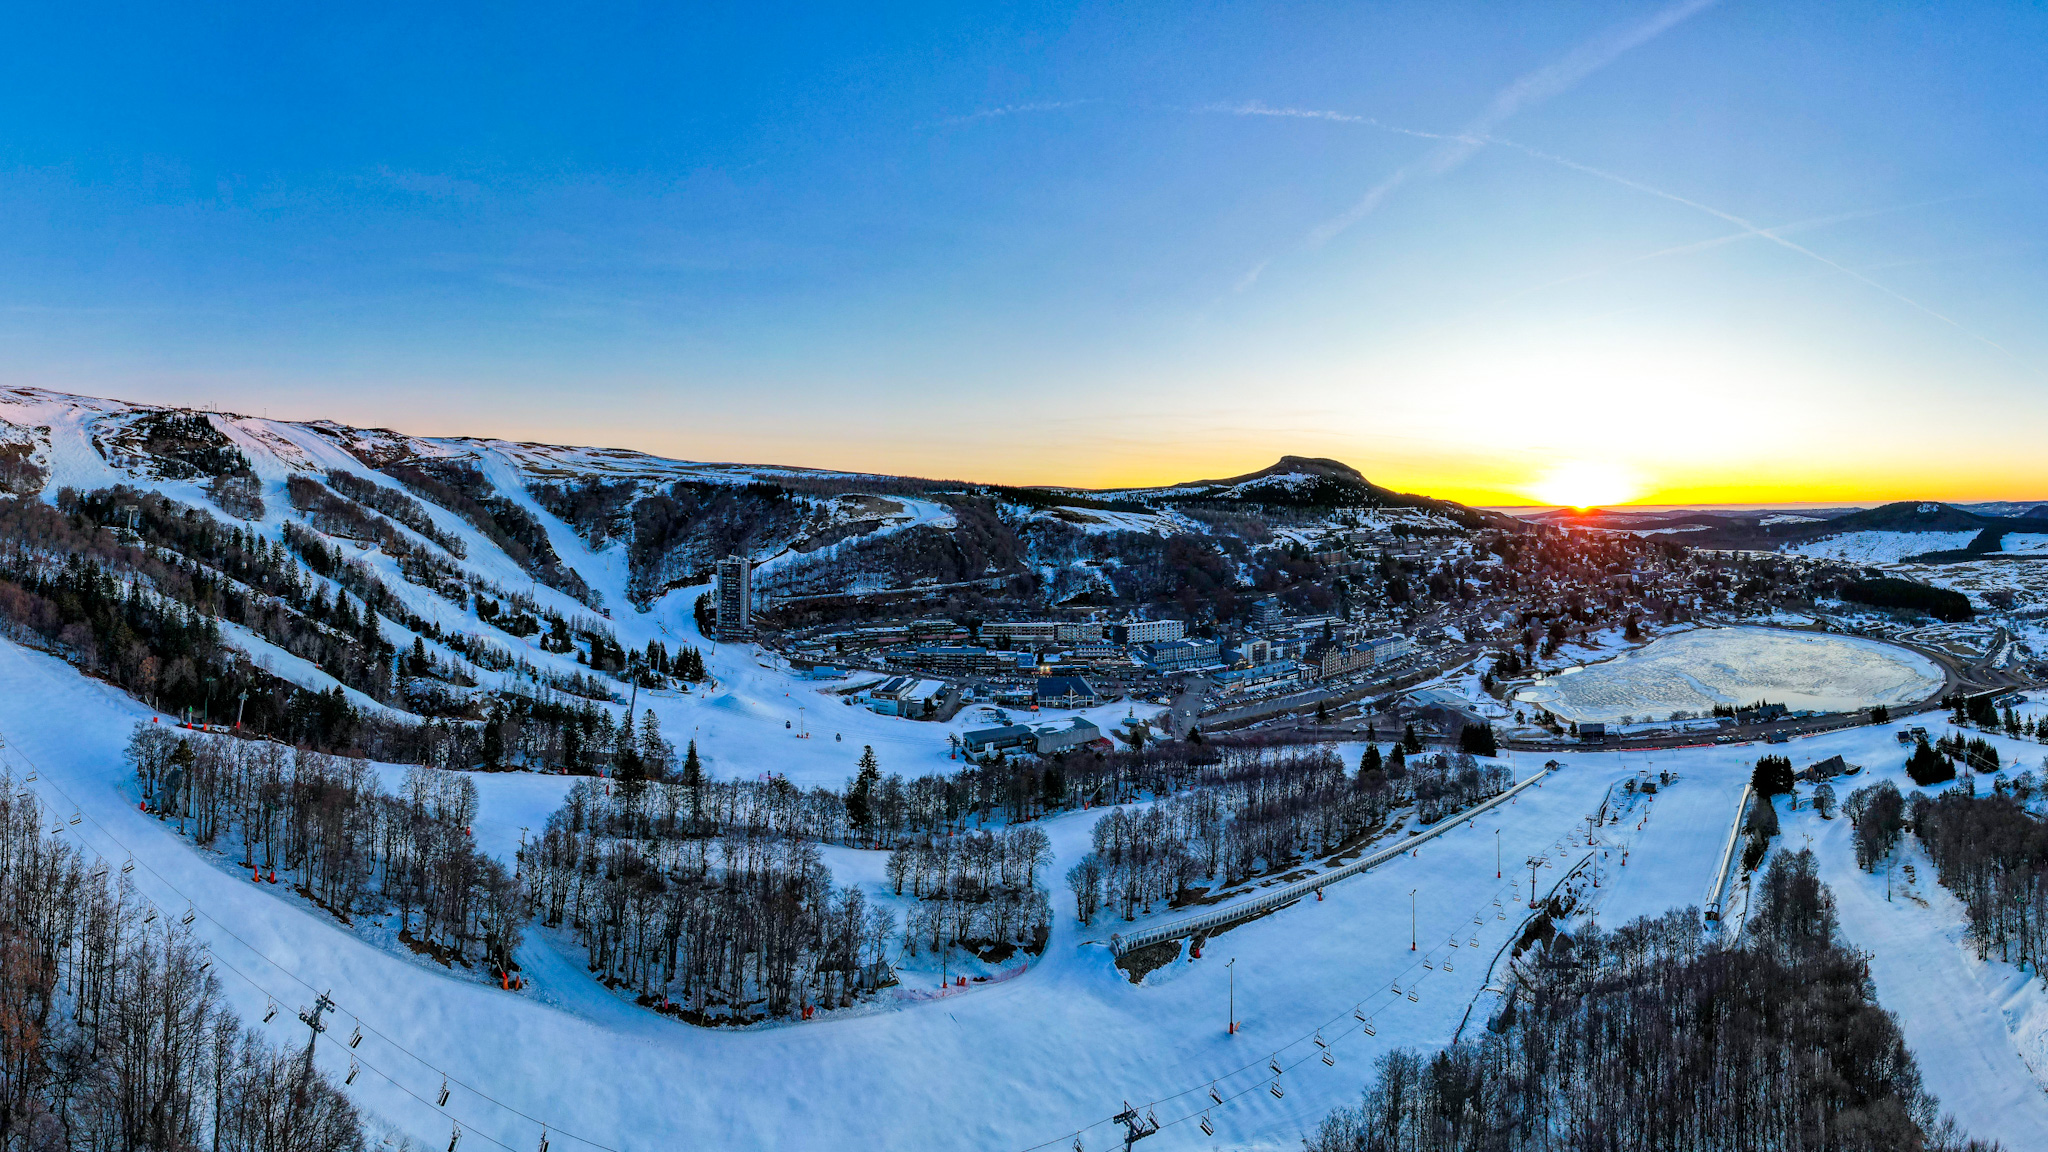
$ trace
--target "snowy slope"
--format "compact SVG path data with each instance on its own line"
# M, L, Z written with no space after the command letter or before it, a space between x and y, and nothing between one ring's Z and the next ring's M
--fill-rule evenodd
M1562 862L1565 841L1625 766L1612 756L1575 757L1571 768L1492 817L1368 875L1332 887L1326 901L1295 906L1217 937L1201 962L1175 964L1134 988L1109 963L1106 922L1080 931L1066 893L1044 961L1022 978L941 999L742 1033L699 1030L621 1006L535 932L521 960L538 977L529 995L508 994L438 975L387 953L214 867L133 805L118 751L140 707L45 656L0 643L0 727L12 755L34 760L53 810L84 812L78 833L115 860L135 851L143 888L171 908L195 902L237 1008L257 1018L267 994L292 1007L331 986L344 1014L337 1031L365 1023L361 1059L404 1086L367 1074L351 1088L361 1102L424 1141L445 1140L451 1115L469 1131L524 1148L537 1141L538 1127L460 1087L467 1083L550 1123L556 1147L577 1147L569 1131L618 1149L707 1146L1021 1148L1101 1120L1119 1106L1217 1083L1247 1096L1214 1114L1220 1135L1238 1144L1282 1147L1356 1089L1371 1056L1391 1044L1437 1044L1457 1027L1484 976L1480 961L1425 971L1406 947L1408 889L1418 887L1423 949L1477 936L1489 957L1515 922L1494 919L1493 900L1518 881L1493 877L1495 828L1511 861L1540 852ZM488 844L501 850L554 803L518 776L479 776ZM1060 872L1085 849L1092 811L1048 821ZM1729 770L1699 775L1702 808L1725 811L1741 778ZM1232 1040L1222 1030L1226 959L1235 954L1241 1035ZM1274 1053L1291 1065L1284 1100L1267 1093L1263 1062ZM1309 1037L1321 1025L1340 1059L1334 1071L1309 1058ZM1190 1121L1169 1129L1153 1147L1207 1147ZM1367 1043L1348 1013L1360 1001L1378 1015L1379 1035ZM443 1069L458 1083L446 1112L416 1098L435 1095ZM1200 1093L1158 1106L1162 1120L1191 1113ZM1395 979L1419 979L1417 1003L1386 992ZM326 1046L323 1065L346 1068L339 1048ZM1108 1142L1099 1122L1085 1137L1090 1148ZM1689 878L1712 867L1709 860L1676 869Z

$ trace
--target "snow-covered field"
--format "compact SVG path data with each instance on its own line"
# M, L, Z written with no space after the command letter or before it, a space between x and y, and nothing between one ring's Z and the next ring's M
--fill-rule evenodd
M1938 691L1945 678L1933 661L1903 648L1861 638L1773 629L1740 627L1698 630L1662 638L1615 658L1542 680L1518 693L1517 700L1539 705L1572 722L1618 722L1622 716L1663 718L1676 711L1707 713L1714 705L1746 705L1763 699L1797 710L1841 711L1876 705L1899 706L1916 702Z
M1978 534L1973 531L1947 532L1858 531L1835 535L1786 547L1785 552L1808 557L1867 564L1896 563L1911 555L1964 548Z

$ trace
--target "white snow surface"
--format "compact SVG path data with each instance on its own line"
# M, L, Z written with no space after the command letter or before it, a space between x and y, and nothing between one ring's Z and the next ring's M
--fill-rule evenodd
M1906 649L1864 638L1766 628L1738 627L1704 629L1663 637L1609 660L1546 678L1517 693L1517 700L1539 705L1573 722L1618 722L1622 716L1664 718L1674 711L1709 712L1716 705L1744 705L1764 700L1797 710L1842 711L1877 705L1896 707L1920 701L1944 684L1944 674L1932 660Z
M1869 564L1897 563L1910 556L1928 552L1961 549L1977 536L1975 531L1943 532L1857 531L1834 535L1785 547L1784 551L1806 557Z

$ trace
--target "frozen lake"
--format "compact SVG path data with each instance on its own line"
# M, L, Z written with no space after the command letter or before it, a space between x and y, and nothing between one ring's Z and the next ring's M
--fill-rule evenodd
M1945 681L1941 668L1926 657L1893 645L1855 637L1764 628L1737 627L1698 630L1665 637L1613 659L1549 677L1518 693L1516 702L1538 705L1569 721L1614 723L1626 718L1664 720L1674 712L1707 713L1716 705L1737 706L1766 701L1797 710L1843 711L1878 705L1895 707L1919 701L1936 692Z

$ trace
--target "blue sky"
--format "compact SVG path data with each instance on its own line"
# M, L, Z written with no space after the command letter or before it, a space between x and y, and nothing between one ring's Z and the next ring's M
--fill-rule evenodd
M1389 484L1495 502L1531 494L1563 473L1649 500L2048 496L2048 309L2043 247L2048 11L2016 5L1434 4L771 9L361 5L317 15L261 7L57 6L0 20L0 379L76 391L454 433L623 445L685 457L815 464L1023 482L1130 483L1248 470L1287 452L1341 457Z

